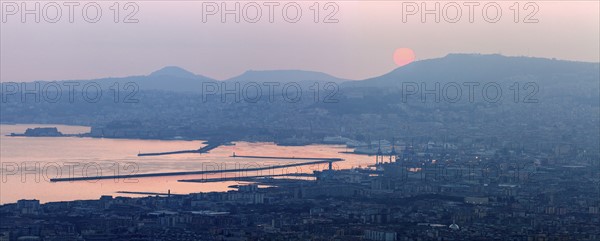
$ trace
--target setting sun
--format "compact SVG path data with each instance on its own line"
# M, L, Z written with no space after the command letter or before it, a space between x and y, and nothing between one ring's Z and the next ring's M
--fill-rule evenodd
M395 63L399 66L403 66L409 64L415 60L415 54L413 50L409 48L400 48L396 49L393 56L394 60Z

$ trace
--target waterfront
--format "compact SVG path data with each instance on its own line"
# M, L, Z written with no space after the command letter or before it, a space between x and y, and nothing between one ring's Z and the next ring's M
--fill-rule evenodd
M240 174L221 175L220 169L244 169L243 176L300 172L324 169L325 164L296 169L296 159L280 157L318 156L329 157L306 160L312 162L340 164L337 168L345 168L373 158L336 154L344 147L336 146L280 147L267 143L240 143L215 149L206 155L190 154L161 156L157 159L144 159L128 153L140 145L147 146L147 141L82 138L75 141L89 146L69 146L70 138L32 139L12 139L12 147L23 152L32 149L36 160L51 163L61 158L62 163L78 161L87 164L99 162L105 164L120 156L140 167L140 173L188 169L201 169L218 175L194 175L142 178L136 183L129 179L71 182L30 182L32 175L26 174L27 182L20 182L18 172L7 176L13 180L3 184L21 195L9 198L37 198L43 201L18 199L17 203L0 205L0 212L3 221L0 234L10 240L125 240L163 241L168 240L262 240L266 237L271 240L366 240L384 236L386 240L599 240L600 234L597 228L599 221L598 157L580 155L574 160L539 150L524 149L460 146L458 151L421 143L404 150L389 161L380 161L375 170L325 170L314 174L315 181L240 178ZM154 141L170 148L186 147L191 150L196 142ZM271 164L290 167L279 172L262 168ZM60 199L89 199L83 201L47 202L60 193ZM347 158L348 162L338 162L332 155ZM235 190L224 192L230 184L238 184ZM85 159L79 158L79 151L85 152ZM295 178L311 178L304 175L295 175ZM276 158L255 155L279 155ZM32 190L40 195L31 196ZM65 154L72 152L76 158ZM20 156L18 151L11 156ZM188 195L176 194L194 192Z
M344 162L335 163L333 168L340 169L369 165L374 162L372 157L338 153L348 150L342 145L278 146L271 143L258 143L240 142L233 146L222 146L205 154L184 154L165 156L137 157L138 152L174 151L178 150L197 149L204 145L201 141L163 140L140 140L68 137L13 137L5 136L11 133L23 133L27 128L40 127L56 127L65 134L75 134L89 131L89 127L56 125L20 125L0 125L0 160L2 164L2 175L0 195L0 203L10 203L22 199L37 199L43 202L76 200L81 199L98 199L101 195L134 196L140 195L117 194L118 191L149 192L158 192L163 193L169 190L176 195L197 192L228 191L230 185L239 184L235 181L202 183L177 182L182 179L197 179L215 177L230 177L301 172L306 173L327 168L327 165L306 166L267 171L240 173L224 173L205 175L200 175L98 180L53 183L48 179L58 177L79 176L100 174L107 175L141 173L211 170L269 166L291 162L287 160L265 160L232 158L231 154L246 155L344 158ZM62 175L57 174L57 170L61 170Z

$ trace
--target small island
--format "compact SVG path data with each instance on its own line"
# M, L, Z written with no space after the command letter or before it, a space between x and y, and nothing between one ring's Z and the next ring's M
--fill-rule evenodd
M56 137L73 136L71 135L66 135L62 133L55 127L39 127L35 128L29 128L22 134L15 133L11 133L10 136L17 136L36 137Z

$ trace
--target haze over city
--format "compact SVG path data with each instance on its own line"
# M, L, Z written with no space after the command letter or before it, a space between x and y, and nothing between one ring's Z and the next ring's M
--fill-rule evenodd
M375 241L510 240L517 241L600 240L600 3L596 1L296 1L259 2L247 1L9 1L1 0L0 19L0 241L205 241L314 240Z

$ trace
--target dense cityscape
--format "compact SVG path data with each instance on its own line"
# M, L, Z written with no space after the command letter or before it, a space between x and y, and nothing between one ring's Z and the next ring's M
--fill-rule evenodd
M236 178L250 184L241 184L233 191L171 195L167 192L142 198L103 196L98 200L41 203L37 200L24 200L0 206L2 240L52 240L528 240L598 240L600 236L600 165L598 158L563 147L549 153L505 148L495 151L491 147L479 146L467 149L450 148L431 144L393 146L390 153L372 156L374 167L346 170L326 170L313 172L314 179L282 178Z
M29 90L26 84L2 83L2 113L0 120L4 125L33 124L81 125L91 127L89 132L64 134L56 127L28 128L21 133L7 133L6 140L26 140L53 138L172 141L177 140L203 140L207 146L192 150L169 150L153 153L137 153L138 157L193 153L199 157L222 146L240 143L274 143L281 146L303 146L309 150L313 144L343 145L339 153L358 155L370 160L369 165L341 169L334 164L345 161L335 156L325 159L306 156L252 157L267 160L307 159L304 164L296 162L267 167L230 170L188 170L172 173L166 172L53 179L49 183L172 175L182 176L179 182L203 183L233 181L237 184L222 192L173 193L167 188L159 192L104 193L97 199L47 202L26 198L0 206L0 241L29 240L398 240L512 240L535 241L600 239L600 118L599 64L494 55L450 55L440 59L416 62L406 70L401 68L374 79L338 82L330 102L313 96L311 90L299 92L307 98L290 101L285 94L253 102L236 100L237 91L208 95L198 91L199 85L188 86L188 91L166 90L168 86L148 86L146 81L168 78L183 86L191 74L180 68L166 68L145 77L95 80L102 87L133 81L139 89L133 102L116 101L110 96L94 102L64 98L54 103L41 98L50 94L39 86ZM486 95L474 100L451 101L440 86L456 85L453 79L497 84L504 92L501 102ZM293 167L306 164L320 165L317 171L274 174L263 172L271 169ZM509 91L527 83L537 88L534 98L524 99ZM186 179L184 175L235 173L243 171L245 175ZM332 80L326 76L322 79L292 82L305 87ZM15 174L3 164L3 177ZM245 83L243 76L232 82L223 81L218 83ZM416 86L430 92L414 94ZM422 82L393 82L400 78ZM468 72L473 66L482 71ZM244 158L233 153L231 158ZM136 159L143 166L145 159Z
M600 0L486 1L304 0L293 1L113 0L52 1L44 0L0 0L0 241L514 241L600 241Z

